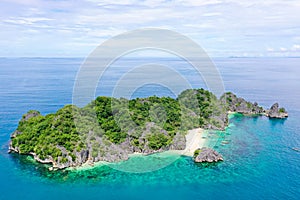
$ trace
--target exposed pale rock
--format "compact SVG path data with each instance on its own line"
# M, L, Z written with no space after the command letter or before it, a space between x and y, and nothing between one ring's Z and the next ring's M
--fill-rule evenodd
M223 161L223 159L222 155L218 153L218 152L213 149L205 147L196 150L194 154L194 161L198 163L207 162L211 163L214 162Z
M266 115L271 118L278 118L282 119L283 118L287 118L288 116L288 114L284 108L279 108L279 104L277 103L276 103L272 105L270 109L266 111Z

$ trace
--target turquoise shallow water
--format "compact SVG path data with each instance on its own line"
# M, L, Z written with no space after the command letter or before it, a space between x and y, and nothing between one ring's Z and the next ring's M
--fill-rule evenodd
M226 89L231 90L248 99L259 102L265 106L270 106L274 101L278 101L288 109L290 116L287 120L271 120L262 116L255 117L231 116L230 125L225 132L208 132L209 146L216 148L225 157L225 162L211 165L196 164L188 157L157 155L142 157L137 156L124 163L112 164L113 166L100 166L89 170L73 171L49 172L44 165L35 163L30 157L6 154L9 135L16 127L21 115L29 109L40 109L44 114L54 111L63 105L71 102L72 89L77 69L82 61L81 59L27 59L1 59L0 74L0 101L2 106L0 112L0 142L1 146L0 161L0 199L98 199L245 199L299 199L300 175L300 152L293 151L291 147L300 147L299 101L300 93L298 88L300 81L297 75L300 75L299 64L300 59L218 59L214 61L219 68L224 80ZM162 163L162 168L148 173L129 173L113 169L117 168L153 166L153 163ZM161 88L153 87L141 91L137 96L145 96L153 91L159 95L170 94ZM184 74L190 77L195 87L202 86L193 78L192 71L182 70ZM177 67L185 66L181 61L171 60L162 60ZM124 62L130 64L138 62L133 60ZM164 167L167 158L171 164ZM102 94L108 94L108 91L101 90ZM225 139L229 144L222 144ZM281 66L285 67L283 71Z

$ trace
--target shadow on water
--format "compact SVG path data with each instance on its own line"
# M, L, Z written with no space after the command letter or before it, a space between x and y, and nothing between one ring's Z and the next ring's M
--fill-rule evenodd
M218 167L219 164L221 164L221 162L217 162L211 163L206 162L202 163L195 163L195 165L201 169L214 169L212 168Z
M282 119L274 118L269 118L269 122L271 126L275 126L279 124L280 125L284 125L284 123L289 119L287 118Z

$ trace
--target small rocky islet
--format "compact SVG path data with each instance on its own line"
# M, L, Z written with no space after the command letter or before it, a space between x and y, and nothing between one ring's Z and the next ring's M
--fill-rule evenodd
M207 162L209 163L223 161L223 159L222 155L218 153L218 152L213 149L207 147L203 147L198 149L194 152L194 154L193 158L196 163L202 163Z
M235 112L247 115L264 115L271 118L288 118L288 113L276 103L266 110L256 103L252 103L229 92L218 98L212 93L203 89L188 89L179 94L177 98L151 96L146 98L138 98L129 100L122 98L118 99L111 97L100 96L83 108L79 108L73 105L66 105L55 113L44 116L38 111L32 110L25 114L19 122L18 128L12 133L8 152L33 156L37 162L52 164L51 169L61 169L80 166L86 163L91 164L99 161L116 162L128 159L130 154L137 153L150 154L170 150L182 150L186 148L186 140L185 136L188 130L199 128L215 130L224 130L228 124L228 112ZM195 150L194 162L215 162L222 161L223 157L213 149L207 148Z

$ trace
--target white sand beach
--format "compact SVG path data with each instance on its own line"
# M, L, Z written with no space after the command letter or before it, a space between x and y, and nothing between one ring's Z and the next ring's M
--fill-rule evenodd
M171 150L170 152L176 153L181 155L192 156L193 156L194 152L196 149L204 147L206 140L206 138L203 138L204 129L200 128L196 128L196 129L189 130L186 136L186 148L183 150Z
M204 129L199 128L195 129L189 130L186 136L186 146L185 150L182 151L182 154L188 156L193 156L195 150L204 146L206 139L201 137L203 137L203 135Z
M201 128L195 128L197 129L188 130L188 132L185 137L186 137L186 148L183 150L171 150L159 153L161 154L159 155L167 155L172 154L189 156L193 156L195 150L199 148L204 147L206 141L206 137L204 138L203 139L204 134L203 134L205 130ZM108 163L108 162L100 161L93 163L93 165L92 165L87 162L81 166L75 167L71 167L67 169L69 170L87 170L92 168L96 166L107 165ZM129 154L129 157L139 156L143 156L145 154L141 153L132 153L134 154Z

